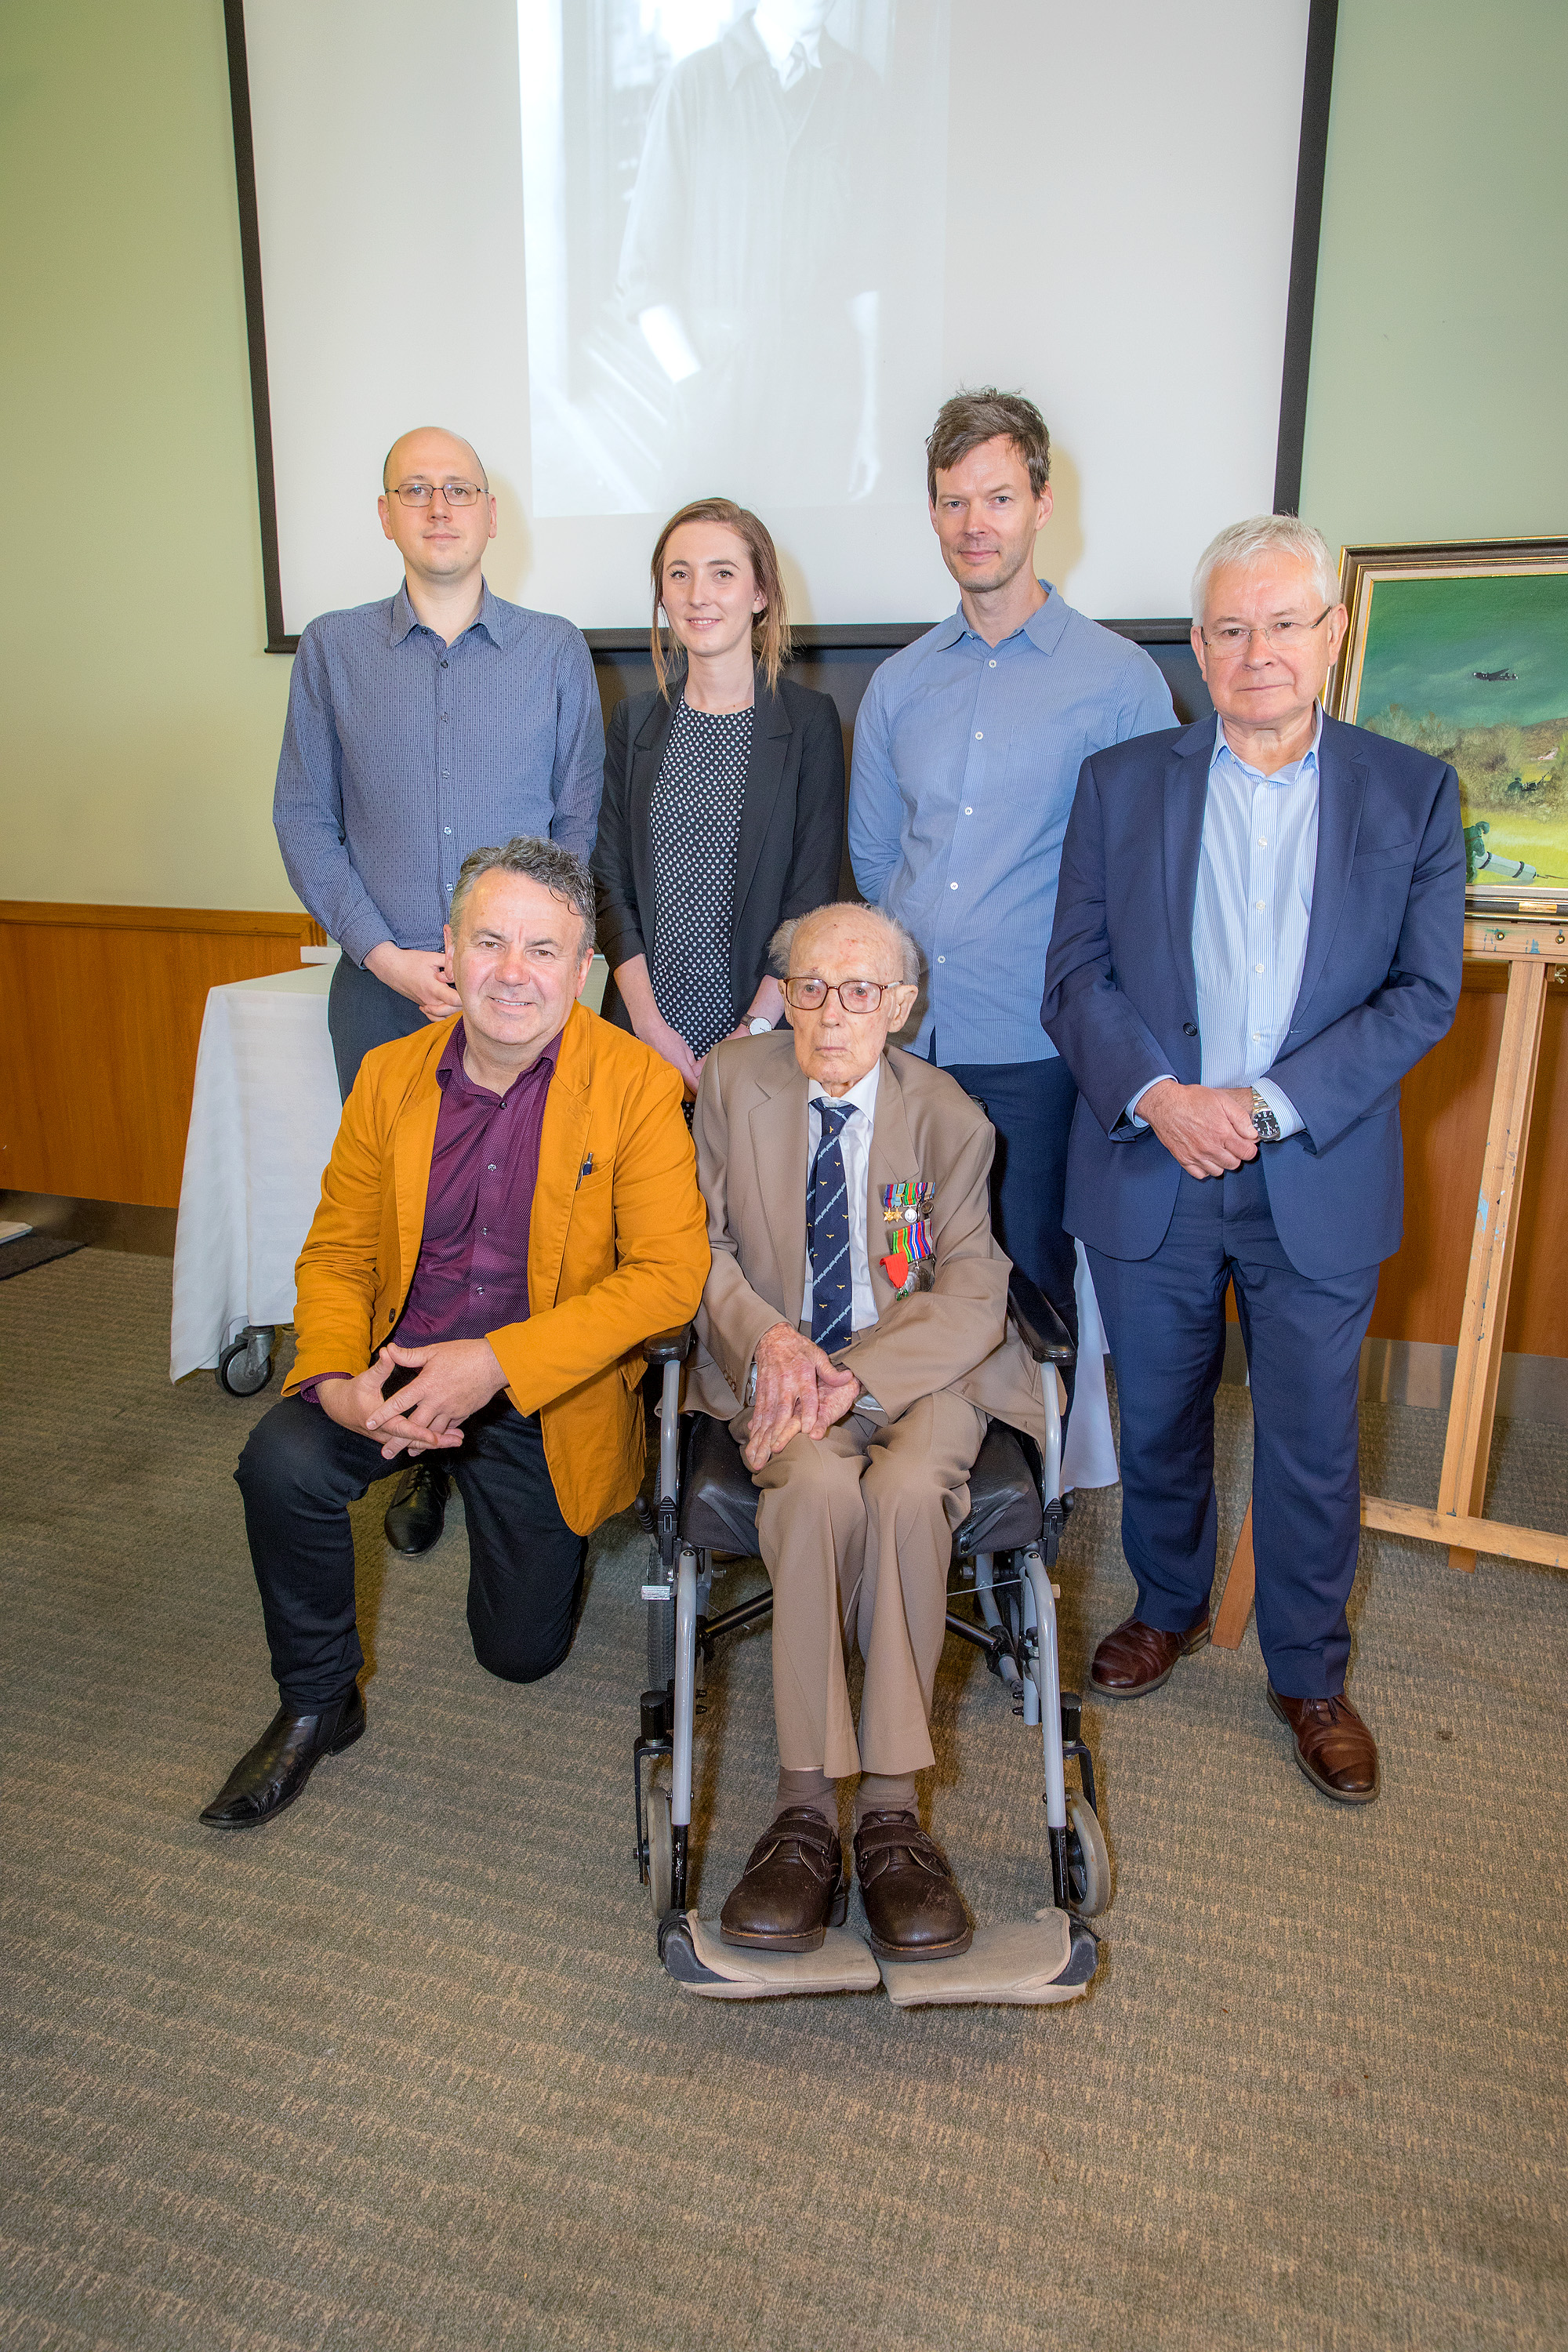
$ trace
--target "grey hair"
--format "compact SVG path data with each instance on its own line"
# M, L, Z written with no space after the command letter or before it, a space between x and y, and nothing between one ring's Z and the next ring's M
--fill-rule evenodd
M779 924L769 943L769 960L773 971L781 980L788 976L791 950L798 930L829 917L847 916L871 922L883 931L899 960L904 984L918 985L921 976L921 953L913 936L902 923L883 910L857 901L828 903Z
M1192 582L1192 615L1200 625L1205 615L1208 591L1215 572L1225 565L1248 565L1276 554L1310 565L1318 595L1330 605L1340 602L1339 577L1327 541L1315 527L1290 513L1255 516L1226 528L1212 541L1199 560Z
M581 955L591 953L595 940L596 898L595 880L586 864L574 854L548 840L520 835L503 845L477 848L465 858L452 893L447 921L456 936L463 909L475 883L485 873L497 870L521 876L540 884L576 911L583 921Z

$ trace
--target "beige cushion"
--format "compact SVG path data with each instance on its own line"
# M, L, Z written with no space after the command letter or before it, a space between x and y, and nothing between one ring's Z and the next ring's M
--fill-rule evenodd
M687 1924L697 1958L721 1981L686 1986L682 1989L711 1999L748 1999L877 1990L881 1980L877 1962L863 1939L846 1927L827 1928L823 1945L816 1953L775 1954L735 1948L721 1942L717 1920L704 1921L693 1911L687 1915Z
M1071 1949L1069 1923L1066 1914L1051 1907L1033 1920L976 1929L970 1949L957 1958L924 1962L879 1962L880 1973L890 2000L897 2006L962 2004L1040 2005L1076 1999L1088 1990L1087 1984L1058 1985L1055 1980L1068 1965Z

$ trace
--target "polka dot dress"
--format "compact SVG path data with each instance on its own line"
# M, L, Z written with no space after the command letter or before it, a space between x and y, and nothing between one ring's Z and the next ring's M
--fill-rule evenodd
M691 709L682 698L674 714L661 772L651 801L649 823L654 859L655 919L650 976L655 1000L663 1016L700 1058L734 1027L731 955L735 866L753 725L753 709L719 714Z

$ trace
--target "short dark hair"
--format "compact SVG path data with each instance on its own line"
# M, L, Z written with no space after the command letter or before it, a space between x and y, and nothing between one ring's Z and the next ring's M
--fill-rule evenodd
M1049 479L1050 436L1039 409L1026 396L988 386L974 390L962 389L942 404L927 442L929 499L935 504L937 470L950 470L975 448L994 438L1005 438L1014 446L1027 467L1031 491L1037 499Z
M581 955L589 954L595 943L596 915L595 885L587 865L574 854L551 841L531 836L515 836L504 845L477 848L465 858L452 893L447 921L456 935L462 910L475 883L487 871L499 870L525 877L539 883L579 913L583 927Z

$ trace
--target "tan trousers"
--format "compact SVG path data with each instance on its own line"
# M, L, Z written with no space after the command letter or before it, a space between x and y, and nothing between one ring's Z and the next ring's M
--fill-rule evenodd
M968 1475L985 1433L986 1416L961 1398L942 1391L915 1402L895 1423L855 1412L818 1442L798 1436L758 1473L758 1541L773 1589L773 1652L775 1715L781 1766L787 1770L820 1769L834 1780L868 1772L891 1776L919 1771L935 1761L928 1730L934 1677L942 1645L952 1533L969 1512ZM846 1671L847 1645L857 1638L866 1664L858 1742L851 1715ZM743 1438L746 1415L731 1426Z

